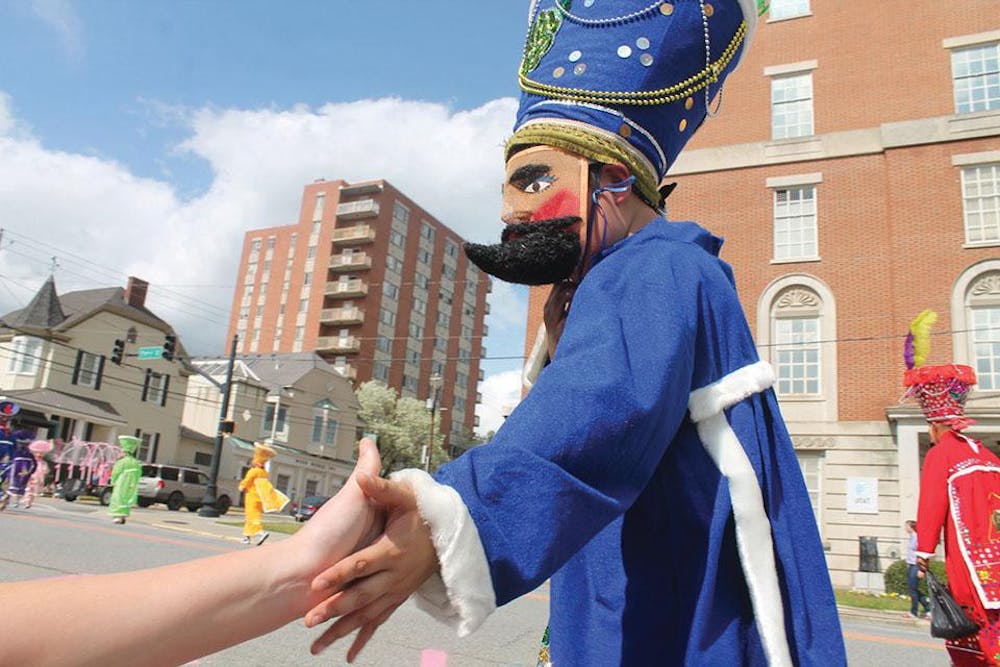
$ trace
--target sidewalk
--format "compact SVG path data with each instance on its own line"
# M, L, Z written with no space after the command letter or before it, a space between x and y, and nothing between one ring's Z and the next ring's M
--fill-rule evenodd
M929 630L929 620L914 618L906 612L891 610L880 610L838 605L838 613L841 618L861 622L868 620L907 626L924 628Z

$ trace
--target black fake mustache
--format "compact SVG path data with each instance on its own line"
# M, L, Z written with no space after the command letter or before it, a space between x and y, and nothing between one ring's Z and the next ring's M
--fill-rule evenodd
M577 215L527 223L515 223L505 226L501 234L501 242L496 244L483 244L465 243L464 248L468 259L485 272L507 282L529 285L553 284L569 278L576 268L580 258L581 248L578 234L567 229L583 220Z

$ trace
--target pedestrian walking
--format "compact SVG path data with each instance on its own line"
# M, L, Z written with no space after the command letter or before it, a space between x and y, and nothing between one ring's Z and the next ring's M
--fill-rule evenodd
M977 376L971 367L957 364L924 365L929 351L930 329L937 317L933 311L924 311L912 324L905 351L907 367L904 377L906 396L916 398L928 423L932 446L924 459L918 505L916 564L925 573L944 530L944 557L949 589L955 600L981 629L974 635L945 641L953 666L1000 665L1000 563L995 555L1000 552L1000 459L980 442L961 432L976 422L965 416L965 402Z
M109 480L112 487L112 492L108 510L113 522L117 524L125 524L132 507L137 503L138 495L138 486L142 467L140 462L136 459L135 455L141 441L136 436L118 436L119 444L123 453L114 466Z
M49 467L45 459L45 455L52 451L53 445L51 441L45 440L35 440L29 445L29 449L34 457L36 464L35 470L31 477L25 490L24 501L26 509L31 507L35 497L41 494L44 488L46 479L49 471Z
M929 608L929 600L919 589L920 580L925 576L917 564L917 557L916 553L917 545L917 522L913 520L908 520L905 525L908 536L908 542L906 560L908 568L908 587L911 603L910 616L917 618L926 618ZM920 605L923 607L923 612L918 614Z
M254 544L260 547L270 534L263 529L262 518L264 510L263 496L270 496L269 491L272 487L269 480L266 465L275 455L275 450L264 443L255 443L253 459L250 468L245 475L239 486L239 490L244 493L244 515L245 515L242 544Z

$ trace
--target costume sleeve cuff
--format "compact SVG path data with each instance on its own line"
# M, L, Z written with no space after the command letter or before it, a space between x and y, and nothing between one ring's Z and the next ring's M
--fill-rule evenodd
M934 552L929 552L915 551L915 556L926 559L932 559L934 556Z
M455 629L460 638L476 630L497 607L487 560L474 521L459 494L452 488L438 483L422 470L408 469L391 474L391 479L408 483L414 490L420 515L430 528L432 540L439 560L439 573L432 576L416 591L415 598L419 607Z

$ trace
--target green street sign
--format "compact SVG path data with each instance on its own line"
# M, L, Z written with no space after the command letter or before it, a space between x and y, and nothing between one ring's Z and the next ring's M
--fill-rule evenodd
M162 353L163 349L162 346L149 346L147 347L139 347L137 355L137 359L155 359L162 358Z

